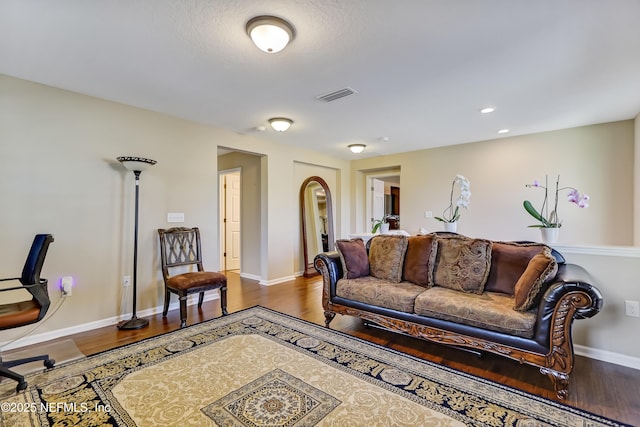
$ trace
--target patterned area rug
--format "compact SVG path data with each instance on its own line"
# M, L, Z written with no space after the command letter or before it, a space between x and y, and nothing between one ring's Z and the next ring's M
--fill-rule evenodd
M29 388L17 395L7 380L0 384L0 426L69 426L73 425L162 426L413 426L547 426L610 426L623 425L574 408L534 396L369 343L329 329L262 308L256 307L77 361L50 370L28 376Z

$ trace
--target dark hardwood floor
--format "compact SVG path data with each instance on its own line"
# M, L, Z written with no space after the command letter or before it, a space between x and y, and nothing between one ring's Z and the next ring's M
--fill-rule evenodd
M332 328L400 351L553 400L557 400L550 381L535 368L493 355L485 355L481 358L467 352L372 328L365 328L359 319L338 315L331 324ZM640 426L640 371L583 357L577 356L574 371L570 378L569 395L566 404L626 423ZM324 318L321 302L322 283L320 278L302 279L272 286L260 286L255 281L242 279L235 272L228 272L228 311L232 312L259 305L315 323L324 325ZM102 328L65 337L60 339L73 339L80 350L86 355L90 355L177 329L180 323L178 310L172 310L166 319L159 314L150 318L150 327L135 331L120 331L115 326ZM188 325L220 316L219 300L206 302L200 311L196 306L189 307Z

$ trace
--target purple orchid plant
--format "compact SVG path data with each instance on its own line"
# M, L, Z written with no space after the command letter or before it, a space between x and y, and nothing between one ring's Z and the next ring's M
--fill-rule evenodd
M564 190L568 190L567 199L570 203L574 203L580 208L587 208L589 205L589 196L585 194L581 195L577 189L572 187L559 187L560 176L558 175L555 188L555 201L553 207L550 212L550 207L548 201L548 177L545 175L545 186L541 185L538 180L534 180L533 184L527 184L526 187L540 188L544 189L544 197L542 205L539 211L535 209L530 201L525 200L523 206L528 213L541 223L529 227L554 228L558 228L562 226L562 221L558 219L557 213L559 196L560 191Z

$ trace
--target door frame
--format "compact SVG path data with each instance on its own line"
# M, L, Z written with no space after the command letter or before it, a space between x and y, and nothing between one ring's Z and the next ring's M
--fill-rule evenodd
M226 246L226 229L224 220L227 214L226 209L227 206L226 201L225 176L228 175L238 173L240 176L240 208L242 213L242 168L240 167L218 171L219 193L219 227L220 245L219 249L221 270L226 271L227 267L225 254ZM242 272L242 246L241 244L240 263L240 272ZM242 237L242 220L240 226L241 231L240 232Z

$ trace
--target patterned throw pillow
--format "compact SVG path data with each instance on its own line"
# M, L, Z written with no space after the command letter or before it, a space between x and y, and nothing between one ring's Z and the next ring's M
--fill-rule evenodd
M547 281L555 277L558 270L557 263L550 250L547 246L544 250L536 255L530 260L526 269L515 285L514 292L515 303L514 308L517 311L526 311L532 308L543 285Z
M429 262L434 234L428 234L426 235L408 237L408 245L404 261L403 274L404 280L411 282L424 287L429 287Z
M370 240L369 255L369 264L371 276L397 283L401 282L402 276L404 259L407 247L407 237L403 235L376 235Z
M347 279L353 279L370 275L369 274L369 262L367 253L362 239L360 238L349 240L340 240L336 241L336 246L340 255L343 271L343 277Z
M460 236L451 237L437 236L433 242L430 259L430 284L464 292L481 294L488 277L491 261L491 252L492 242L484 239L473 239Z

